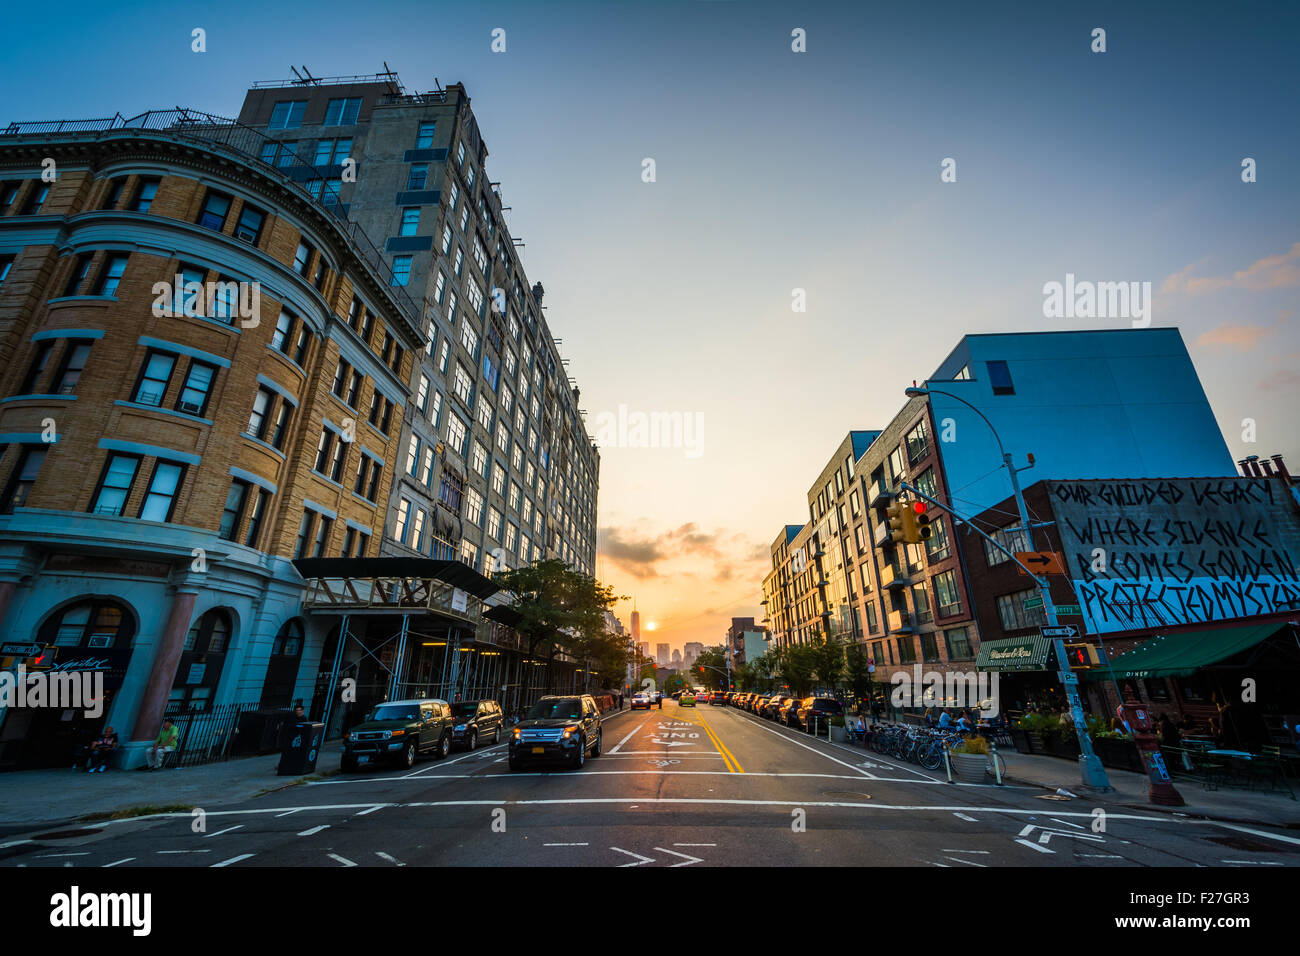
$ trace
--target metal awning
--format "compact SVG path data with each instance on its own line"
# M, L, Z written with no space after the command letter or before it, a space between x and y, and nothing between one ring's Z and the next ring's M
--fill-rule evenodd
M410 578L419 579L430 578L442 581L484 600L501 590L491 580L458 560L448 560L408 557L378 557L372 558L337 557L333 558L300 558L292 562L303 578Z
M1284 622L1271 623L1155 636L1112 661L1109 667L1096 668L1087 675L1094 680L1108 680L1114 678L1157 678L1189 676L1199 669L1212 665L1250 648L1271 637L1288 625Z
M1025 637L1000 639L992 641L981 641L975 666L977 671L1046 671L1052 668L1052 644L1037 634Z

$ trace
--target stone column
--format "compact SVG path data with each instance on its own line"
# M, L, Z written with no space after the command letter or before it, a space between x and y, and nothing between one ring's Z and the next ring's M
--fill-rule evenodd
M186 636L191 623L199 586L186 579L177 584L167 620L155 651L151 671L146 684L131 732L131 741L152 741L157 734L173 683Z

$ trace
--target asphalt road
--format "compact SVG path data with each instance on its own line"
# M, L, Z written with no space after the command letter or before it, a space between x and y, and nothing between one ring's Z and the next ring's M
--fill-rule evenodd
M1133 809L1107 808L1100 828L1090 798L1046 801L1037 787L948 784L946 777L863 750L818 739L730 708L681 706L667 700L663 709L612 714L603 723L603 754L579 770L508 772L504 743L417 764L416 768L332 777L207 812L200 829L191 814L96 824L97 833L5 846L2 866L105 867L524 865L529 866L900 866L977 868L995 866L1288 866L1300 863L1300 836ZM323 756L322 769L335 767L333 752Z

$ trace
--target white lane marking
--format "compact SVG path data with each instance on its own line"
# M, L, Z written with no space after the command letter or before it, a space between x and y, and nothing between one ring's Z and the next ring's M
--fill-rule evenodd
M329 828L330 824L325 824L316 826L300 832L296 835L300 837L310 836Z
M402 867L406 866L405 863L398 860L392 856L384 852L376 851L376 855L392 863L397 866Z
M933 861L933 865L944 868L949 868L947 864L936 862L938 861Z
M1064 825L1074 827L1081 830L1086 830L1086 828L1074 823L1067 821L1060 820L1056 818L1050 818L1055 822Z
M923 772L895 762L891 758L872 752L871 759L881 761L884 765L893 769L915 774L924 779L933 782L944 782ZM762 718L745 712L741 712L744 718L760 728L778 735L794 743L800 743L772 727L765 726L768 722ZM832 743L830 745L857 755L857 750ZM831 759L837 759L806 745L798 744L816 753L821 753ZM874 778L874 775L863 772L866 776Z
M211 834L206 834L204 838L210 838L224 834L243 827L243 824L239 824Z
M655 751L623 751L616 756L641 755L663 756L670 751L657 750ZM720 757L721 755L715 752L707 751L671 751L672 757L679 757L685 755L707 755ZM667 744L664 746L691 746L688 744ZM611 750L610 755L616 755Z
M991 851L981 850L957 849L941 849L941 852L946 853L963 853L985 855L989 855Z
M85 852L72 852L48 854L39 855L34 858L56 858L91 855L89 851Z
M803 743L773 729L756 724L759 728L771 733L793 744L839 764L851 770L868 779L877 779L874 775L863 769L854 766L831 755Z
M277 814L277 817L281 817L290 815L299 812L302 808L296 808L287 811L283 813Z
M1269 865L1282 866L1282 862L1266 861L1242 860L1229 860L1225 859L1220 862L1230 864L1263 865Z
M1055 851L1031 841L1020 838L1017 838L1014 842L1028 847L1042 853L1053 854L1056 852Z
M114 867L132 861L137 858L131 857L127 857L104 865L104 868Z
M614 747L610 749L609 753L612 754L618 753L620 748L626 743L646 725L649 721L649 714L646 719L629 733L625 738L617 743Z
M673 846L680 847L716 847L717 843L673 843Z
M979 863L961 858L952 856L945 857L945 859L964 864L982 868L986 868L984 864Z
M213 852L209 849L186 849L184 850L158 850L157 853L162 854L178 854L201 853Z
M1113 854L1084 854L1082 853L1077 855L1082 858L1084 857L1089 858L1107 858L1122 859L1122 856Z
M15 846L32 843L33 841L29 839L24 839L4 843L0 843L0 849L3 849Z
M337 854L330 853L326 855L337 861L345 867L353 867L358 865L354 862L349 860Z
M468 759L474 759L486 756L501 748L506 747L507 743L503 742L484 748L480 748L453 759L445 759L428 766L401 775L396 779L403 779L418 776L429 776L432 771L455 764ZM386 778L369 778L373 779L388 779Z
M1300 845L1300 839L1295 838L1243 826L1225 823L1216 823L1214 825L1233 830L1292 844Z
M704 861L700 858L698 858L685 854L659 847L655 847L656 850L674 855L680 857L687 862L672 864L671 868L687 866Z
M356 816L362 816L370 814L386 807L391 806L391 804L379 804L371 807L356 814Z
M975 818L959 812L957 812L953 815L969 822L977 822L979 821Z
M642 856L639 854L616 847L610 847L610 849L636 858L638 862L626 864L620 864L619 867L629 867L638 866L654 862L652 858Z
M582 842L577 843L544 843L543 846L548 847L558 847L581 846L588 846L590 843Z
M248 853L246 854L242 854L212 865L212 868L226 867L238 862L248 859L256 855L252 853Z

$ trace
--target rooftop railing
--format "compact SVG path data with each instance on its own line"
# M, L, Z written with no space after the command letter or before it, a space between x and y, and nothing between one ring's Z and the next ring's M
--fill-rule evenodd
M164 132L180 138L225 147L259 163L282 180L283 184L302 193L306 198L328 212L351 241L357 253L387 285L391 294L416 328L421 328L420 311L403 286L393 284L393 268L357 223L348 221L345 207L337 201L337 191L326 190L326 184L337 179L337 166L315 166L260 131L232 120L192 109L178 107L170 110L151 110L128 118L117 112L114 116L95 119L13 122L0 129L0 137L95 133L141 130ZM321 183L314 193L308 183Z

